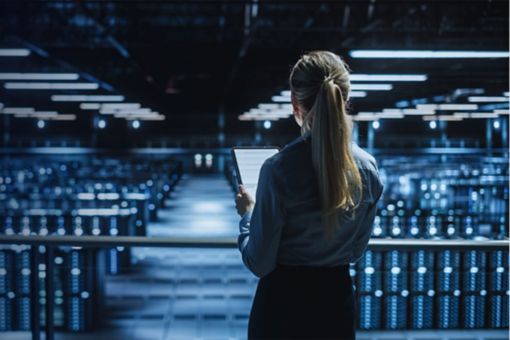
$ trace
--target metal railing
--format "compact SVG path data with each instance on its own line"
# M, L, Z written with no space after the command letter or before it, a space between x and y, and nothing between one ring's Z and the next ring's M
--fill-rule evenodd
M180 147L156 147L134 148L104 148L82 147L6 147L0 149L0 155L103 155L192 155L196 153L205 153L230 155L230 148L215 147L211 148L193 147L188 148ZM495 154L508 155L508 148L489 148L491 149L476 147L426 147L412 148L408 147L396 148L384 148L378 147L370 149L373 154L379 154L416 155L416 154L443 155L447 154L456 155L462 155L485 154L490 153Z
M38 247L45 246L44 259L46 270L44 290L46 298L45 311L46 319L44 327L45 339L54 340L54 307L52 302L54 298L53 283L54 264L52 260L55 246L72 246L88 248L139 247L156 247L169 248L173 247L190 248L237 248L237 241L235 237L200 238L182 237L150 237L128 236L72 236L10 235L0 235L0 244L9 245L29 245L31 257L31 273L37 273L40 261ZM377 251L402 250L427 250L431 251L446 250L473 250L486 251L509 250L509 240L451 240L419 239L370 239L367 249ZM40 308L39 303L32 303L30 311L32 340L40 340ZM39 275L31 275L31 299L35 302L39 301L38 295L39 291Z
M237 248L237 239L233 237L158 237L132 236L56 236L50 235L46 236L32 235L0 235L0 244L18 244L44 246L76 246L92 248L117 247L127 246L134 247L166 247L170 248L174 247L203 248ZM400 250L478 250L487 251L509 249L509 240L473 240L457 239L459 240L447 239L371 239L368 245L368 249L377 251Z

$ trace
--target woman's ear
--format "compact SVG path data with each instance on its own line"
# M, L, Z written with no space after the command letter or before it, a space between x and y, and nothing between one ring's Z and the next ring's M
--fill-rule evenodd
M294 95L295 94L291 94L291 101L293 110L293 114L297 124L301 127L303 123L302 111L301 110L298 104L297 100Z

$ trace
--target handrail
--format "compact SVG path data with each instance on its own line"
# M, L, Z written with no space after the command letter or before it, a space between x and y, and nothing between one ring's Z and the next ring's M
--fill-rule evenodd
M230 155L230 148L219 147L205 148L159 147L127 148L128 149L114 148L73 147L6 147L0 149L0 154L18 154L31 155L35 154L46 155L91 155L95 154L108 155L185 155L199 153L208 153ZM372 148L369 150L375 154L396 154L400 155L431 154L437 155L450 154L466 155L491 153L507 155L509 150L505 148L488 148L472 147L468 148L458 147L419 147L417 148Z
M89 247L94 248L117 247L154 247L201 248L237 248L237 241L235 237L154 237L132 236L77 236L67 235L61 236L49 235L45 236L41 235L0 235L0 244L63 246ZM396 250L479 250L488 251L509 249L509 240L473 240L457 239L453 240L443 239L371 239L368 245L368 249L381 251Z

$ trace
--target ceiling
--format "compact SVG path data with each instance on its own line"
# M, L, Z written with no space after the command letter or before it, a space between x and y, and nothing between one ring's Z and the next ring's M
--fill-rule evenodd
M508 89L508 59L448 59L444 60L374 59L351 59L348 52L353 49L508 50L508 1L417 1L413 0L303 1L131 1L87 1L1 2L0 7L0 47L21 47L31 49L32 53L28 58L0 58L0 72L79 72L81 79L100 81L100 88L86 94L122 94L128 102L137 102L165 115L166 120L148 123L142 138L165 138L169 135L182 136L214 135L222 131L229 135L254 133L254 122L239 122L238 115L284 90L290 68L303 52L316 49L332 50L344 57L354 73L427 74L428 80L424 83L399 83L389 92L372 92L365 98L352 98L352 111L372 111L392 107L402 99L425 98L452 93L459 88L483 88L487 94L500 94ZM34 106L42 110L57 110L63 113L77 113L77 122L60 122L46 130L45 135L63 132L86 140L95 126L90 112L81 112L75 103L56 103L49 100L53 91L17 91L0 89L0 101L12 106ZM108 140L125 140L126 122L119 119L108 124L112 129L107 136L99 137ZM23 119L13 119L7 126L14 135L31 131ZM274 131L289 131L290 122L277 122ZM67 91L58 93L83 93Z

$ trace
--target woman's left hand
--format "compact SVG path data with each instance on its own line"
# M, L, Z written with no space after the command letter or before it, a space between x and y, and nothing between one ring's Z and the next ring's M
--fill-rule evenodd
M245 189L243 185L239 185L239 190L235 200L237 212L242 218L246 212L248 212L252 211L254 204L254 200L248 193Z

